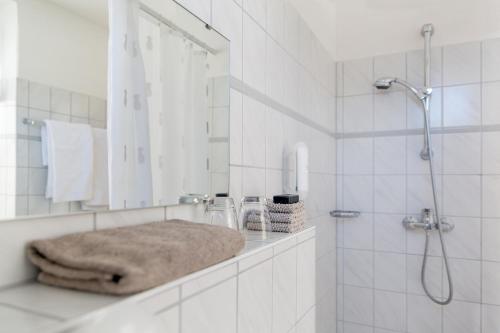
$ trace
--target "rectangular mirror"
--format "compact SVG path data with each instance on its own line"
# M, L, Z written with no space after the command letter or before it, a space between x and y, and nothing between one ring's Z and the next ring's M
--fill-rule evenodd
M170 0L144 0L139 2L136 29L138 43L133 46L142 61L143 80L133 81L136 86L141 82L147 106L142 108L144 117L123 118L109 107L113 89L122 82L110 80L122 64L111 56L109 43L118 41L111 36L107 0L78 1L68 0L2 0L0 26L0 112L1 116L0 145L3 152L0 162L0 218L4 219L32 215L63 214L73 212L171 205L189 201L191 197L210 196L229 192L229 41L223 36L174 1ZM86 176L64 171L60 164L61 157L52 158L51 145L59 145L50 133L55 127L46 125L46 121L56 121L60 124L87 124L94 133L93 142L83 142L78 148L85 149L94 146L91 191L77 200L67 200L64 191L77 191ZM130 164L132 159L146 167L134 180L130 169L139 168ZM102 135L107 151L96 139L97 128ZM135 94L128 99L134 108L139 102ZM64 188L58 183L63 177L71 186ZM63 191L57 197L47 190L48 184L52 191ZM134 139L148 143L137 148ZM93 200L104 192L107 200ZM119 128L125 128L118 137L116 133ZM99 149L102 158L94 157ZM44 153L47 144L49 158ZM79 166L85 174L85 166Z

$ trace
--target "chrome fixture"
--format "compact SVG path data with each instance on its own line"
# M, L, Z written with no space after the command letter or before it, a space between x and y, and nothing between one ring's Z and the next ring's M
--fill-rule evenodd
M403 86L413 92L419 100L423 100L432 93L432 89L425 90L421 90L416 88L406 81L398 78L392 77L385 77L377 80L374 84L375 87L380 90L387 90L392 87L393 84L398 84Z
M408 89L415 94L418 99L422 104L424 119L424 146L420 154L421 159L428 161L429 165L433 198L434 210L424 209L421 222L409 216L403 220L403 225L410 229L423 229L426 234L424 255L421 272L421 280L423 288L428 297L434 302L441 305L447 305L453 300L453 286L445 243L443 236L443 232L453 230L453 226L445 221L440 217L438 204L434 169L433 164L433 153L431 149L430 118L430 103L432 95L432 89L430 80L431 58L431 38L434 32L433 24L425 24L422 28L421 33L424 38L424 87L420 90L407 82L398 78L390 78L386 77L376 80L374 87L380 90L386 90L390 88L395 84L401 85ZM436 230L438 232L445 265L449 289L448 296L442 301L435 297L429 292L426 281L426 271L429 248L430 233Z
M39 121L27 118L23 118L22 123L26 125L38 127L40 127L44 126L44 122L43 121Z
M359 217L361 213L358 211L349 211L339 210L335 210L330 212L330 216L336 218L355 218Z
M207 194L187 194L179 197L179 204L184 205L195 205L203 203L204 204L209 204L211 200L210 196Z
M444 232L449 232L454 229L454 225L447 222L447 218L442 217L439 225L434 219L434 215L432 209L427 208L422 210L421 219L419 220L413 216L404 218L403 220L403 224L406 228L411 230L420 229L427 231L437 230L440 229Z

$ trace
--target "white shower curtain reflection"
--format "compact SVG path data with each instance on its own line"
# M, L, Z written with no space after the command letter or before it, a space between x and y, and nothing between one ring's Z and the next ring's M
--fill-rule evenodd
M152 119L159 118L160 122L151 122L152 129L150 133L156 133L152 139L152 161L160 161L158 170L153 174L158 175L160 182L155 177L154 191L155 195L154 202L165 203L177 202L180 195L190 193L208 193L208 182L209 176L207 167L208 151L208 135L207 131L208 113L207 80L207 55L206 51L196 49L192 42L185 39L178 33L162 25L161 36L161 54L160 58L161 74L161 108L152 110ZM156 113L160 113L157 118Z
M145 71L139 41L139 4L137 0L109 0L109 20L108 81L108 133L109 151L110 209L141 207L152 205L153 201L148 108L146 97Z

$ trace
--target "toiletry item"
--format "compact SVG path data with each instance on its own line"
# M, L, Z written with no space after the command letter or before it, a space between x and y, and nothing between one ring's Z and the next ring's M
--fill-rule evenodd
M299 202L299 196L295 194L283 194L281 195L275 195L273 198L273 203L278 204L293 204Z
M284 169L288 170L283 180L283 189L285 192L298 194L303 200L307 197L309 190L309 153L307 145L302 142L298 142L290 151L286 150L284 153Z
M221 196L216 196L212 203L208 204L207 207L208 220L210 224L228 227L236 230L240 230L235 206L234 201L232 198Z
M299 201L299 202L292 204L282 204L268 203L268 208L270 212L283 213L293 213L302 210L306 211L305 210L305 206L303 201Z
M293 204L289 204L269 203L268 206L270 214L272 229L275 232L285 232L289 233L296 232L302 230L305 224L306 217L306 213L304 203L301 201Z
M229 228L177 220L171 220L126 227L106 229L69 235L51 239L33 241L28 244L27 253L29 260L40 269L37 281L53 286L113 295L126 295L146 290L172 281L235 256L244 248L245 241L240 232Z
M260 236L263 240L267 238L267 233L272 231L271 221L267 204L267 199L262 197L254 196L245 196L241 201L240 211L239 216L239 223L243 230L252 230L261 232Z

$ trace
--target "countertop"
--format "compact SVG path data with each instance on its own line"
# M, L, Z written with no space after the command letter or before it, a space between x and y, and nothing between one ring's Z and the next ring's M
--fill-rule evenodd
M308 226L303 231L294 234L278 233L269 233L267 239L261 239L260 234L253 232L248 234L245 248L239 255L223 262L207 268L161 286L131 296L121 297L103 295L52 287L41 284L34 281L0 290L0 332L49 332L58 331L72 321L109 309L121 303L130 302L138 303L148 298L171 289L193 279L216 270L223 266L243 260L248 257L268 249L272 251L273 247L294 237L307 239L314 235L314 227Z

